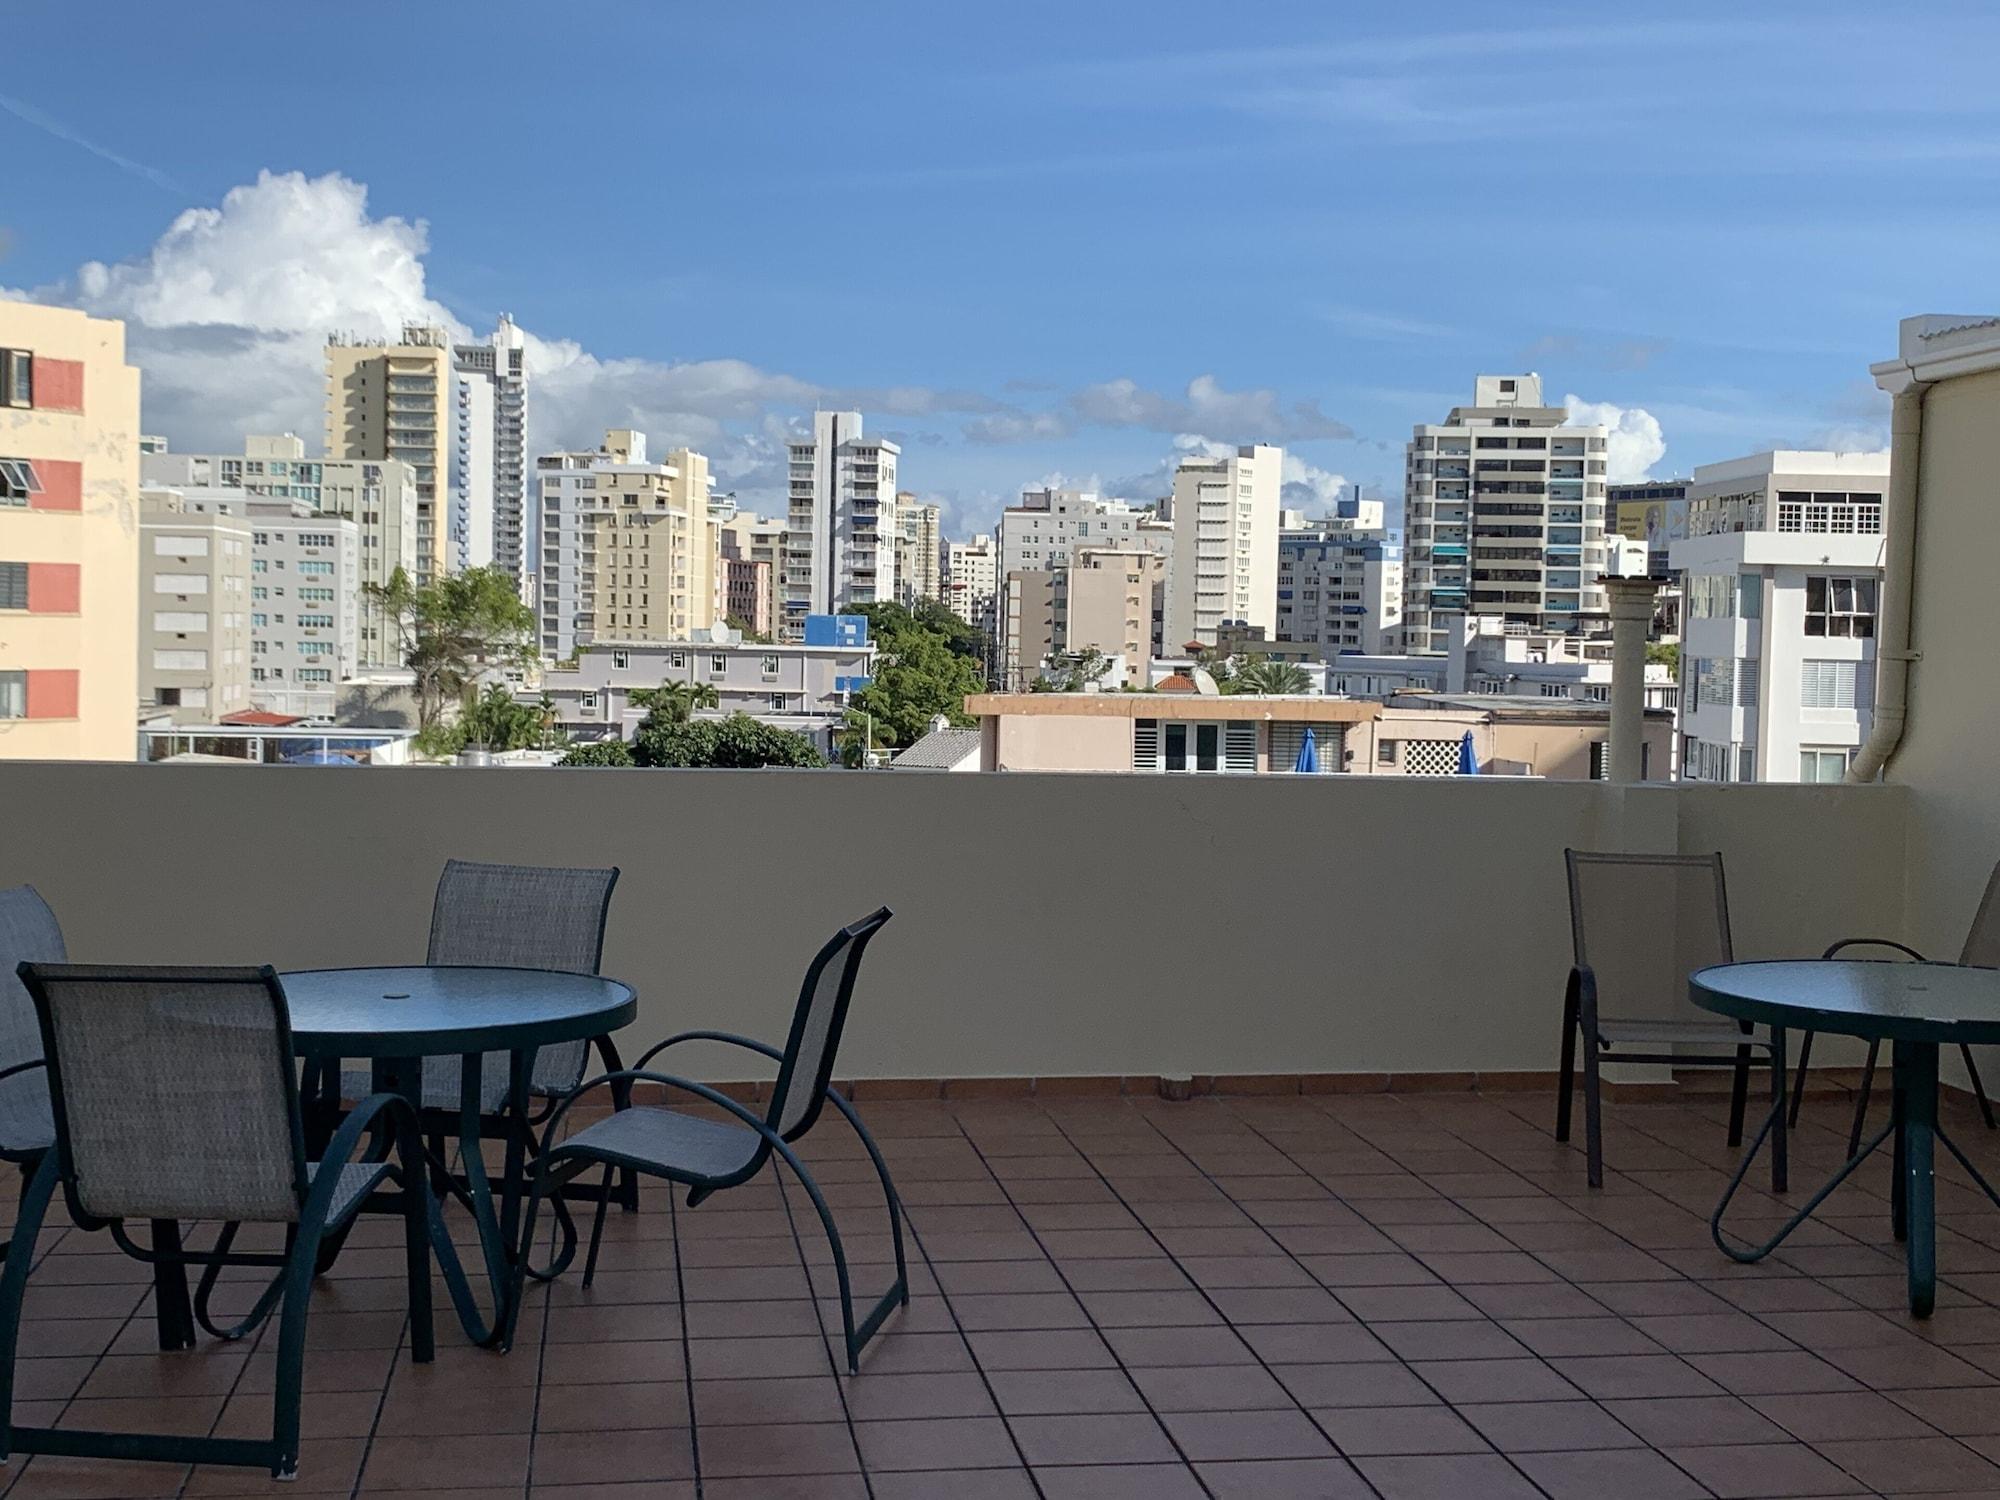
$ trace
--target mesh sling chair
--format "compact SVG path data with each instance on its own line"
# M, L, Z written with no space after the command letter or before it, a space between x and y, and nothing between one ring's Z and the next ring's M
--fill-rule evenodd
M828 1085L865 947L892 915L885 907L837 932L817 953L806 972L784 1049L714 1030L674 1035L649 1050L632 1069L591 1080L561 1103L546 1124L523 1230L523 1264L541 1202L572 1178L601 1165L608 1183L613 1169L627 1169L687 1186L690 1208L717 1192L753 1180L773 1154L783 1160L807 1192L828 1238L839 1290L848 1367L855 1372L862 1349L894 1309L909 1302L899 1200L881 1152L850 1103ZM845 1253L828 1204L792 1145L811 1129L828 1101L849 1121L875 1166L887 1207L896 1262L896 1280L857 1325ZM670 1074L648 1071L647 1064L666 1049L687 1041L706 1041L750 1050L779 1063L770 1103L762 1117L717 1090ZM584 1127L564 1141L556 1138L570 1108L592 1090L640 1080L705 1101L725 1114L723 1121L654 1106L630 1106ZM608 1195L600 1195L582 1281L586 1288L594 1278Z
M61 963L67 956L62 935L52 911L30 885L0 891L0 1160L20 1167L24 1194L43 1154L53 1142L53 1126L46 1084L41 1036L32 999L15 974L22 962ZM5 1253L6 1242L0 1239L0 1255Z
M395 1095L374 1095L352 1110L318 1161L307 1160L286 1000L274 969L264 968L115 968L25 963L19 972L36 1005L46 1057L55 1136L25 1198L0 1281L0 1457L19 1452L268 1467L280 1479L296 1473L306 1325L314 1261L321 1235L345 1225L385 1179L401 1188L413 1359L427 1362L433 1355L427 1228L430 1202L414 1113ZM199 1263L209 1277L226 1264L280 1269L243 1328L254 1326L281 1300L272 1435L269 1440L14 1426L12 1395L22 1304L41 1224L58 1182L77 1225L108 1229L121 1250L147 1262L162 1258L129 1238L126 1221L219 1220L225 1227L210 1251L173 1248L174 1272ZM287 1244L282 1254L233 1251L236 1224L283 1225ZM377 1127L394 1131L399 1145L396 1162L360 1160L367 1135Z
M2000 863L1996 863L1972 920L1957 961L1960 966L2000 968ZM1880 1040L1869 1044L1849 1140L1849 1157L1859 1150L1879 1058ZM1917 962L1928 962L1921 953L1898 941L1876 938L1849 938L1831 945L1822 956L1830 960L1851 947L1876 947L1892 949ZM1961 1043L1961 1054L1987 1129L1994 1129L1997 1121L1969 1045ZM1800 1084L1791 1103L1790 1121L1796 1124L1815 1032L1805 1032L1795 1070Z
M1734 1069L1727 1143L1741 1145L1750 1068L1757 1051L1769 1056L1774 1101L1782 1102L1785 1085L1783 1037L1757 1038L1748 1023L1673 1017L1677 1003L1685 1005L1687 975L1699 968L1733 961L1722 856L1595 853L1566 849L1574 959L1565 994L1556 1140L1569 1140L1577 1042L1581 1038L1588 1184L1602 1187L1601 1065L1606 1062ZM1773 1138L1772 1175L1774 1191L1786 1190L1787 1154L1781 1107ZM1692 1048L1729 1048L1726 1055L1685 1050Z
M427 964L531 968L598 974L609 907L620 870L486 864L449 859L436 889L426 959ZM509 1053L487 1053L482 1060L479 1107L482 1135L530 1143L538 1099L543 1115L583 1081L590 1046L596 1045L606 1070L616 1072L622 1064L610 1037L544 1047L536 1053L520 1099L514 1098ZM456 1057L424 1058L420 1098L434 1158L447 1162L446 1139L459 1131L463 1068ZM321 1102L337 1106L328 1096L360 1097L372 1087L369 1071L344 1070L336 1091L322 1073ZM565 1244L547 1275L560 1271L574 1254L575 1232L564 1207L557 1205ZM636 1177L627 1173L619 1196L626 1209L637 1209ZM461 1190L441 1176L433 1183L440 1194ZM614 1100L622 1107L630 1093L621 1085Z

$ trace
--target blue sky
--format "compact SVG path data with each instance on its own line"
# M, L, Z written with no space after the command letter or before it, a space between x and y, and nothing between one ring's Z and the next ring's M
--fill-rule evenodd
M282 423L318 439L317 343L326 327L374 328L428 313L481 329L504 308L540 339L536 437L571 443L626 421L713 451L720 473L753 503L775 493L777 443L815 402L860 401L875 428L903 438L905 484L946 501L950 531L989 521L1004 497L1054 474L1147 498L1176 451L1203 442L1285 441L1304 498L1344 477L1396 494L1407 429L1467 397L1476 370L1539 369L1550 393L1615 407L1628 467L1667 473L1769 444L1879 446L1885 417L1865 365L1892 352L1897 318L1922 311L1995 311L2000 172L2000 11L1986 4L1348 7L1316 4L761 5L567 4L128 5L84 35L73 3L10 0L0 107L0 288L126 316L147 381L148 423L190 448Z

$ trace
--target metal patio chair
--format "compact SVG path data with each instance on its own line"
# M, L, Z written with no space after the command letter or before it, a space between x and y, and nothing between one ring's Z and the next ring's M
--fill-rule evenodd
M492 864L448 859L435 893L426 960L427 964L533 968L599 974L610 902L620 871L615 867L601 869ZM517 1118L511 1094L509 1053L487 1053L482 1061L479 1109L483 1136L494 1137L518 1132L531 1147L533 1126L583 1081L590 1046L598 1048L605 1070L616 1072L623 1064L609 1036L543 1048L536 1053L527 1081L527 1096ZM421 1105L434 1159L448 1162L446 1143L460 1128L462 1069L456 1057L435 1057L422 1060ZM358 1098L372 1086L368 1069L343 1070L337 1092L345 1098ZM564 1243L552 1266L537 1276L558 1274L574 1255L575 1231L564 1210L559 1214ZM627 1210L637 1210L637 1176L624 1173L618 1199ZM621 1086L614 1101L622 1108L630 1093ZM435 1185L441 1194L457 1187L440 1179ZM333 1090L321 1079L322 1100ZM596 1197L593 1189L576 1196Z
M67 956L62 933L53 913L32 885L0 890L0 1160L20 1167L24 1195L42 1156L54 1139L40 1033L32 1000L15 972L22 962L63 962ZM6 1241L0 1241L0 1256L6 1252Z
M314 1260L322 1234L342 1227L385 1179L402 1188L413 1359L432 1359L427 1184L414 1112L396 1095L374 1095L352 1110L318 1161L307 1160L286 1001L275 970L264 968L129 968L23 963L18 974L35 1003L45 1054L54 1135L25 1197L0 1280L0 1459L13 1452L267 1467L279 1479L296 1473L306 1324ZM279 1269L238 1332L246 1332L280 1306L272 1437L255 1439L14 1426L12 1396L22 1305L42 1221L59 1182L73 1221L87 1230L107 1229L121 1250L156 1267L156 1295L173 1296L185 1321L185 1267L200 1264L208 1281L225 1265ZM185 1249L176 1233L148 1248L132 1240L127 1223L205 1220L224 1221L212 1250ZM239 1223L282 1225L287 1239L283 1253L233 1250ZM393 1131L399 1143L395 1162L358 1160L367 1136L376 1126Z
M1782 1103L1785 1086L1783 1037L1758 1038L1748 1023L1675 1017L1686 1005L1687 976L1697 968L1734 961L1721 856L1597 853L1567 849L1566 857L1574 958L1565 993L1556 1140L1570 1139L1577 1042L1581 1038L1588 1184L1602 1187L1601 1065L1606 1062L1734 1069L1727 1143L1734 1148L1742 1142L1749 1072L1757 1051L1770 1059L1773 1099ZM1773 1133L1772 1179L1775 1192L1786 1190L1787 1153L1781 1108ZM1729 1048L1727 1056L1686 1049Z
M908 1282L901 1228L901 1208L883 1156L850 1102L828 1086L865 947L892 915L885 907L838 931L817 953L806 972L784 1049L728 1033L695 1030L670 1037L645 1053L634 1068L594 1079L562 1101L547 1121L522 1234L523 1259L532 1240L539 1203L572 1178L596 1167L625 1168L687 1186L690 1208L719 1191L750 1182L774 1154L790 1168L813 1203L830 1245L839 1291L848 1366L856 1372L861 1350L895 1308L908 1303ZM874 1164L887 1205L896 1262L896 1281L856 1325L847 1259L830 1207L792 1146L811 1129L829 1101L848 1120ZM770 1103L762 1116L719 1091L679 1076L647 1070L647 1064L664 1050L687 1041L715 1042L752 1051L779 1063ZM720 1120L657 1106L634 1105L588 1125L564 1141L556 1137L571 1107L593 1089L643 1081L705 1101L726 1115ZM607 1199L600 1196L582 1281L589 1287L596 1268Z
M1974 914L1956 963L1963 966L2000 968L2000 863L1996 863ZM1859 1150L1879 1058L1880 1041L1870 1041L1849 1139L1849 1157ZM1850 947L1880 947L1895 950L1914 962L1930 962L1910 946L1891 939L1861 937L1840 940L1828 948L1822 957L1832 959ZM1970 1045L1961 1042L1960 1051L1987 1129L1996 1128L1995 1111L1984 1088ZM1805 1032L1795 1069L1798 1085L1790 1106L1790 1122L1796 1126L1815 1032Z

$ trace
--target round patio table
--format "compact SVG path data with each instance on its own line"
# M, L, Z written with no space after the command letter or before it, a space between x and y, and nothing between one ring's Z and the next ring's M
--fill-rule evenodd
M422 1058L455 1055L461 1058L460 1165L464 1198L478 1228L494 1309L490 1320L481 1317L440 1214L433 1217L432 1240L458 1315L470 1339L489 1347L501 1347L511 1300L521 1294L523 1248L516 1243L526 1184L525 1128L507 1134L498 1211L480 1147L481 1078L487 1052L509 1053L509 1107L516 1121L528 1119L528 1082L539 1047L601 1037L629 1023L637 1013L636 993L629 985L599 976L539 969L460 966L406 966L303 971L283 974L295 1053L332 1068L336 1082L340 1058L370 1059L375 1092L395 1092L421 1108ZM433 1163L440 1180L450 1181L448 1163Z
M1710 1219L1717 1246L1739 1261L1755 1262L1775 1248L1886 1139L1893 1138L1891 1225L1895 1238L1905 1243L1909 1308L1916 1317L1929 1317L1936 1299L1934 1145L1940 1140L1997 1205L2000 1197L1938 1124L1938 1058L1941 1045L2000 1043L2000 969L1886 961L1815 960L1746 962L1708 967L1689 976L1690 997L1699 1007L1754 1024L1837 1033L1891 1043L1894 1083L1889 1120L1763 1245L1733 1246L1723 1235L1721 1218L1784 1104L1782 1097L1750 1145Z

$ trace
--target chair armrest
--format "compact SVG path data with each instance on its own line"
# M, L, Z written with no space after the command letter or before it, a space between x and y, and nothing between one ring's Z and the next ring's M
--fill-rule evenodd
M634 1068L643 1068L658 1054L675 1045L689 1041L709 1041L753 1051L771 1059L782 1061L784 1055L781 1050L768 1044L734 1034L711 1030L693 1030L673 1035L654 1046L635 1061Z
M418 1126L418 1119L407 1100L396 1094L383 1092L367 1096L348 1112L320 1158L311 1188L301 1209L299 1224L302 1232L317 1233L324 1225L340 1175L340 1168L352 1162L365 1134L383 1112L400 1109L409 1112L411 1125ZM417 1190L423 1179L415 1164L405 1161L402 1169L417 1180L404 1185L412 1191Z
M1586 1041L1593 1046L1597 1045L1598 1011L1598 996L1594 972L1590 966L1576 963L1571 969L1568 984L1577 1004L1578 1021Z
M37 1058L0 1069L0 1081L4 1081L9 1078L36 1069L46 1067L46 1060Z
M1846 948L1854 946L1880 946L1894 949L1919 962L1929 962L1923 955L1907 945L1895 940L1869 937L1856 937L1841 940L1828 947L1822 955L1822 959L1831 959Z

